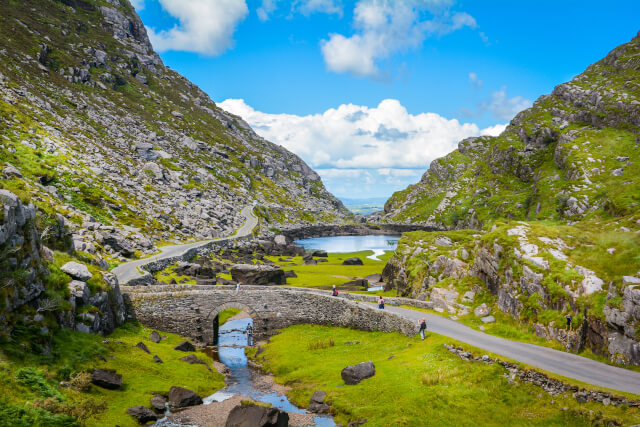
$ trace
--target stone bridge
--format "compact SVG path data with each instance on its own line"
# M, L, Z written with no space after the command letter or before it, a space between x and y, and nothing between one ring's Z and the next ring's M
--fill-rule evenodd
M269 287L259 286L245 286L238 292L231 286L163 285L146 287L126 286L120 287L128 306L128 316L148 327L189 337L196 342L207 345L215 345L217 341L219 313L229 308L244 309L253 318L255 339L263 339L275 334L276 330L297 324L315 324L348 327L368 331L399 332L408 336L414 335L417 330L415 324L402 316L378 309L370 304L339 297L333 297L327 292L298 288Z

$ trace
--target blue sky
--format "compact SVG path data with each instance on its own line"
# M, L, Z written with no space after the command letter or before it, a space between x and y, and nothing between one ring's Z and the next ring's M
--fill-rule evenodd
M330 191L340 197L361 198L388 195L417 181L433 159L454 150L459 140L468 136L499 133L513 116L556 85L571 79L618 45L630 40L639 31L640 1L483 1L425 0L388 1L378 0L343 1L337 0L137 0L133 1L165 63L201 87L222 107L245 118L259 134L294 151L319 172Z

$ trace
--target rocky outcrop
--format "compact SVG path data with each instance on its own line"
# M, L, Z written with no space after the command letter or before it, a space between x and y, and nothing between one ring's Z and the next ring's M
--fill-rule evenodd
M243 283L243 284L264 286L271 285L282 285L286 284L286 280L284 271L278 267L266 265L244 264L233 265L230 271L234 281Z

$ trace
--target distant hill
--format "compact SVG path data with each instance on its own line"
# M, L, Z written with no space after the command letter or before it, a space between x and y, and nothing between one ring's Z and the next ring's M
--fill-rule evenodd
M356 214L366 215L384 210L383 209L387 198L381 197L375 198L365 198L361 199L341 198L340 199L344 204L347 209Z

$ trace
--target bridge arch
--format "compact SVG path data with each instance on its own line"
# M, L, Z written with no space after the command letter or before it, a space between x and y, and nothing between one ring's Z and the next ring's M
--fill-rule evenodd
M240 309L248 313L253 321L253 328L256 329L260 323L260 317L256 311L248 304L237 300L226 302L211 310L205 319L206 325L212 325L212 340L211 345L217 345L219 336L219 314L228 309Z

